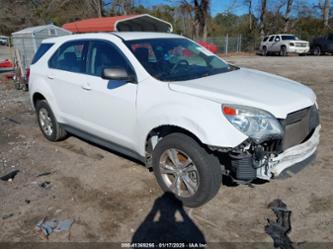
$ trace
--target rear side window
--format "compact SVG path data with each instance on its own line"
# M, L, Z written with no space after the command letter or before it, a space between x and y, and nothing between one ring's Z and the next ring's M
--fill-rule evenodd
M34 64L54 45L53 43L42 43L39 47L32 60L31 64Z
M85 73L86 71L86 64L87 44L89 44L85 41L72 41L64 44L59 48L51 58L49 61L49 67L51 68L58 69L66 71L81 73Z
M275 36L271 36L269 40L269 42L272 42L273 41Z

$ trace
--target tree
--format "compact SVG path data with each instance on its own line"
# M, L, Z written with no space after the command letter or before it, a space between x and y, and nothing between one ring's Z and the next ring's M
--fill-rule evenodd
M330 4L330 0L325 0L325 3L323 7L323 16L324 26L327 27L328 27L329 16Z
M323 0L319 0L318 4L313 7L315 7L320 9L322 18L323 24L324 27L328 27L329 23L329 19L330 5L330 0L324 0L324 3Z
M209 11L209 7L210 1L208 0L204 0L198 1L200 0L194 0L194 20L195 24L196 36L197 39L202 38L205 42L207 39L207 32L208 34L207 26Z
M253 17L252 10L252 4L253 4L252 0L245 0L245 3L248 7L249 25L249 29L251 32L253 28L253 24L252 15Z
M185 0L181 0L179 3L179 9L180 17L182 25L182 33L192 38L194 38L194 32L193 25L194 27L193 7L189 2Z
M111 3L110 15L127 15L131 14L134 10L134 0L113 0Z
M261 0L261 4L260 21L260 34L262 38L264 37L265 33L265 20L267 8L267 0Z
M285 11L284 20L285 24L284 25L284 32L288 32L289 28L290 17L290 13L292 8L293 2L293 0L287 0L286 13Z

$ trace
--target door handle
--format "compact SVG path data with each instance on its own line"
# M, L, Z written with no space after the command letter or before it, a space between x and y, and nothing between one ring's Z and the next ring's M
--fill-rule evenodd
M89 83L82 83L84 84L80 87L83 89L88 91L91 90L91 87Z
M51 75L48 75L47 78L53 80L55 77Z

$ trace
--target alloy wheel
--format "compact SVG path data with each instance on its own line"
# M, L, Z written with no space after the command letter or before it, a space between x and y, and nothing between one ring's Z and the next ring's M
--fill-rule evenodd
M184 152L178 149L174 148L170 148L163 152L160 158L159 166L160 168L160 173L164 182L168 189L178 196L187 198L193 196L197 191L199 187L200 182L198 169L190 157Z
M53 128L53 124L50 116L49 113L46 108L41 108L39 111L39 120L41 127L43 131L47 136L51 136L52 135L54 130Z

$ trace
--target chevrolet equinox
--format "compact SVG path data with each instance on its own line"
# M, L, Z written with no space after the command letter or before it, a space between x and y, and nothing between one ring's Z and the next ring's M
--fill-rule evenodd
M118 32L72 35L44 40L36 53L31 66L29 84L31 101L36 112L39 125L44 136L51 141L57 141L65 138L70 133L119 153L141 161L153 171L159 184L163 191L171 192L187 206L196 207L206 203L215 196L221 185L223 174L239 184L246 184L258 179L269 180L293 175L314 158L319 141L320 124L316 96L311 89L297 82L278 76L232 65L189 39L175 34L143 32Z

